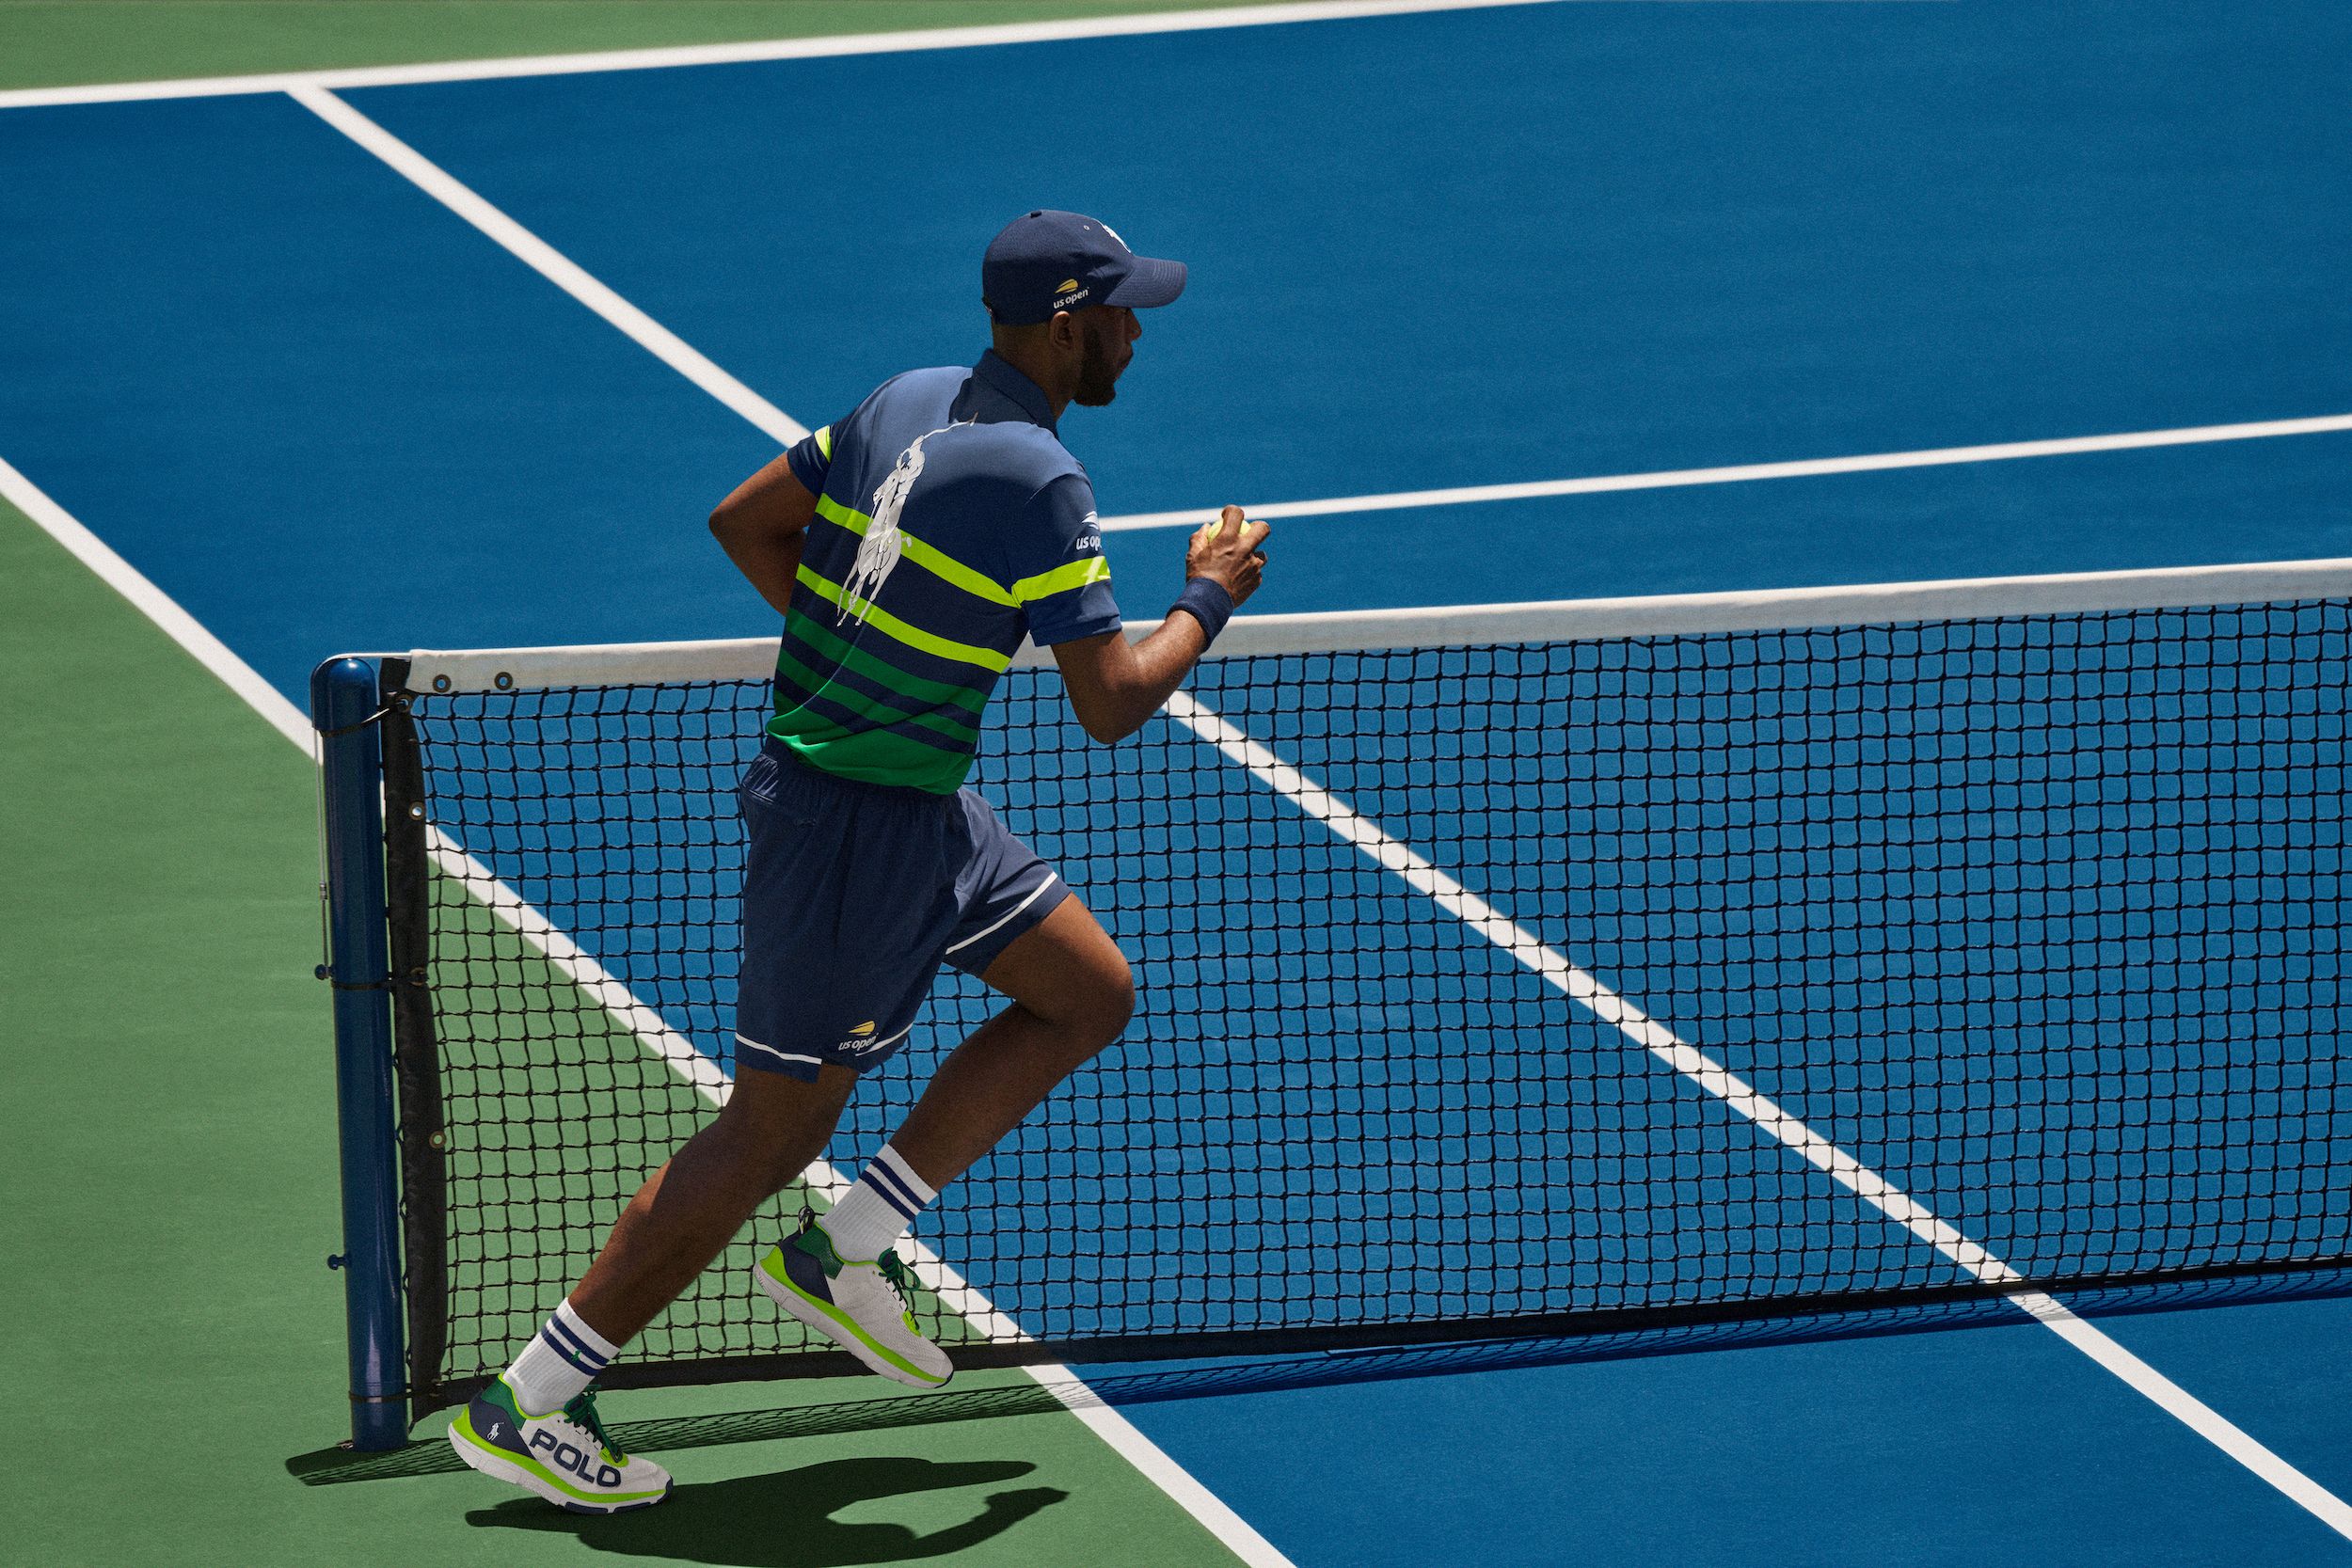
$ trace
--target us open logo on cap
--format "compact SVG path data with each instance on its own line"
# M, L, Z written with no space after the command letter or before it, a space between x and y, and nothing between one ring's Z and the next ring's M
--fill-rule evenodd
M1092 290L1079 286L1078 279L1065 279L1057 289L1053 308L1057 310L1066 309L1089 297Z

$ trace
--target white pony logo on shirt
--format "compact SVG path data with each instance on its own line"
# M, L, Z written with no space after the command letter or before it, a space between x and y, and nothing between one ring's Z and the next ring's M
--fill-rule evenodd
M925 464L923 445L933 436L961 426L950 425L917 437L898 458L872 498L870 518L844 586L838 618L866 620L866 614L855 607L861 600L870 607L903 556L904 546L899 516Z

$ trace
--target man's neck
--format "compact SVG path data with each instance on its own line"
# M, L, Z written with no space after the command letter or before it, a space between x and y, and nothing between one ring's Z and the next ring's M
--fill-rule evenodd
M1054 420L1057 423L1072 401L1075 384L1057 386L1050 360L1050 353L1041 345L998 344L993 350L1000 359L1025 376L1045 394Z

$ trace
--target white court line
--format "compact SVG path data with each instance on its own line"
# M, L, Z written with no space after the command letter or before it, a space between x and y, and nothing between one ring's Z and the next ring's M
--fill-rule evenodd
M724 1071L538 911L437 828L430 834L429 848L441 872L455 879L651 1052L661 1058L715 1107L724 1103L732 1085ZM1294 1568L1288 1559L1063 1365L1041 1363L1022 1369L1081 1422L1195 1518L1249 1568ZM909 1236L898 1247L915 1278L992 1342L1023 1342L1032 1338L920 1240ZM808 1167L803 1178L831 1203L837 1202L852 1184L837 1168L820 1157Z
M1180 689L1165 706L1168 716L1327 828L1667 1066L1712 1095L1980 1281L1996 1286L2023 1283L2017 1271L1575 964L1247 734ZM2038 1291L2017 1291L2008 1299L2340 1534L2352 1540L2352 1508L2054 1299Z
M429 833L428 849L439 869L458 880L498 918L713 1105L723 1104L731 1085L723 1069L527 901L436 828ZM0 496L32 519L310 757L316 733L295 705L125 560L13 467L0 458ZM1295 1568L1286 1557L1063 1366L1040 1365L1023 1369L1080 1421L1198 1521L1249 1568ZM1030 1337L928 1247L911 1238L901 1247L918 1279L992 1339L1025 1339ZM850 1185L836 1167L820 1157L804 1174L811 1186L834 1202Z
M2352 413L2313 417L1802 460L1366 495L1248 506L1251 517L1271 520L1499 501L1922 467L2352 431ZM1218 515L1219 507L1209 507L1104 517L1098 525L1106 531L1198 526Z
M184 610L8 462L0 457L0 494L146 616L308 755L311 753L316 733L301 712Z
M1208 10L1172 11L922 30L388 66L0 90L0 109L262 93L310 87L335 89L725 64L1145 35L1543 4L1558 0L1317 0Z
M318 87L295 86L288 94L699 388L787 448L810 433L804 427L502 212L358 110Z
M1329 826L1595 1013L1646 1047L1979 1278L2004 1283L2017 1279L2014 1271L1534 939L1180 690L1168 711L1270 783ZM807 430L371 119L324 90L333 73L307 73L218 90L284 90L782 445L799 439ZM1693 470L1276 504L1260 515L1293 516L2059 454L2352 428L2352 415L2318 419ZM2055 1300L2032 1291L2010 1299L2350 1540L2352 1510ZM311 736L299 713L227 648L14 469L0 462L0 489L307 751ZM447 840L436 837L436 861L490 895L487 906L715 1104L725 1096L723 1073L516 895ZM1288 1568L1280 1553L1062 1367L1038 1367L1030 1375L1253 1568ZM984 1331L1021 1332L925 1247L908 1247L919 1278L945 1299L954 1291ZM1178 526L1201 520L1202 512L1107 518L1104 528ZM1429 0L1422 4L1362 6L1355 14L1529 2L1525 0ZM847 1187L839 1172L820 1160L807 1175L830 1198ZM1205 13L1200 25L1232 24L1232 13ZM24 94L0 94L0 107L28 101Z

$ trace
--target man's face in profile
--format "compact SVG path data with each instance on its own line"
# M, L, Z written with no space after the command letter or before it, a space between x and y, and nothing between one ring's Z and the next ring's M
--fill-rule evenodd
M1082 335L1082 360L1072 401L1083 406L1099 407L1111 404L1116 396L1115 383L1133 359L1133 343L1141 334L1133 309L1118 307L1103 307L1080 311L1076 317Z

